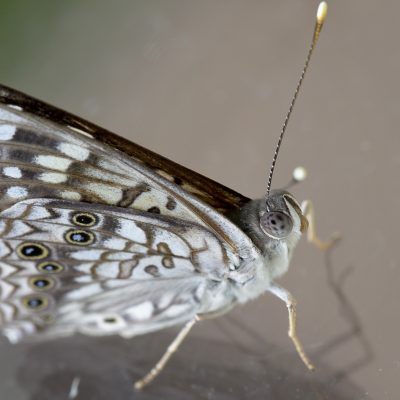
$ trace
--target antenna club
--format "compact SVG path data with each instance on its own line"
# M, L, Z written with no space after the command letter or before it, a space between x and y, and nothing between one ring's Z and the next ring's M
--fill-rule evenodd
M328 6L326 1L323 1L319 4L316 17L317 21L318 24L321 25L323 24L326 18Z
M296 167L293 171L293 174L292 174L294 181L299 182L301 182L305 180L307 176L307 171L304 167L298 166L300 167Z

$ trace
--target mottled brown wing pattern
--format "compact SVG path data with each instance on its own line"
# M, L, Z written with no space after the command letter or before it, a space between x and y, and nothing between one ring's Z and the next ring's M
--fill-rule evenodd
M0 188L2 195L0 202L0 208L4 209L20 200L41 197L56 198L134 208L165 215L173 215L185 220L196 220L196 216L163 187L155 182L141 170L127 167L123 162L106 153L106 149L97 146L95 141L88 143L73 132L65 132L61 128L50 126L42 121L32 121L29 126L26 116L7 110L1 110L0 115L0 138L1 150L0 159L1 171Z
M236 268L242 259L251 260L257 258L259 253L247 235L225 216L247 203L248 199L208 179L89 123L6 87L0 86L0 323L3 332L13 343L30 334L43 337L80 332L99 335L117 333L127 337L186 321L209 307L207 302L216 283L225 280L228 270ZM222 306L234 300L224 296L217 303Z
M126 210L113 207L47 199L33 199L19 202L0 214L0 324L10 340L17 341L27 334L33 334L47 330L45 336L57 334L68 334L76 331L93 334L117 333L127 336L158 329L159 324L168 325L189 319L200 310L205 287L206 280L222 281L229 267L223 247L213 234L201 227L167 217L158 216L134 210Z
M88 129L84 131L83 120L80 128L75 125L65 125L69 120L75 118L50 107L17 92L3 87L0 90L0 188L3 194L0 200L0 209L5 209L17 201L32 198L53 198L128 207L181 219L201 225L214 232L233 254L248 257L251 243L247 236L218 211L201 199L209 197L210 193L203 194L199 185L190 192L186 186L173 183L167 167L156 171L154 166L149 168L143 160L105 144L109 140L117 141L117 137L100 130L97 132L91 124L87 123ZM237 201L233 201L234 206L227 208L228 198L232 193L215 183L208 183L208 178L191 176L189 172L188 178L194 182L202 182L205 188L214 187L217 198L219 189L225 193L226 205L224 212L231 211L246 201L244 197ZM162 168L163 160L161 156L157 162ZM58 115L62 122L54 120ZM34 114L29 111L36 107ZM102 143L94 134L103 139ZM135 147L132 143L132 152Z
M127 140L98 126L66 112L0 84L0 103L19 108L25 112L49 121L56 121L59 126L69 127L76 131L82 132L98 141L122 152L137 162L141 163L170 181L180 186L186 191L193 194L217 211L223 214L227 214L247 203L250 199L206 177L180 165L164 157Z

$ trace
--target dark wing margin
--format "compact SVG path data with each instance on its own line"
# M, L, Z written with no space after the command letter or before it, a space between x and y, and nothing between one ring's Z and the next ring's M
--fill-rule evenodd
M66 125L78 130L86 132L100 142L120 151L151 169L157 173L179 185L188 192L196 196L213 208L225 215L245 205L250 199L215 181L176 163L160 155L79 117L64 111L9 87L0 84L0 103L21 107L24 111L37 116L48 119L55 123Z

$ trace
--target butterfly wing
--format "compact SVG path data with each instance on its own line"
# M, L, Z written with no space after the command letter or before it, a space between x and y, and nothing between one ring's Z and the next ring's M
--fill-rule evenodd
M0 214L0 290L0 318L3 332L11 341L16 342L25 336L41 332L41 337L45 337L76 332L98 335L117 333L127 337L186 321L202 310L207 301L207 283L222 281L229 267L222 244L211 232L198 225L141 211L76 202L45 199L32 199L19 202Z
M78 118L47 105L11 89L0 86L0 129L1 163L0 190L3 195L0 200L0 209L5 209L18 201L31 198L44 198L63 199L133 208L181 219L201 225L214 232L232 253L242 258L255 257L254 247L248 237L220 212L227 213L246 203L248 199L202 176L184 168L136 145Z
M211 207L223 214L227 214L247 203L250 199L206 177L125 139L98 126L50 105L33 98L16 90L0 85L0 102L5 109L12 107L17 110L21 110L47 122L55 120L58 130L61 126L67 127L83 134L122 152L134 160L159 173L167 179L184 188L184 190L195 195Z
M1 235L0 248L1 323L5 334L13 341L38 331L53 335L79 331L94 334L118 333L127 337L188 320L207 306L208 284L223 281L229 268L235 268L242 259L252 260L258 256L258 251L248 237L224 215L246 203L248 199L212 181L91 124L8 88L0 86L0 212Z

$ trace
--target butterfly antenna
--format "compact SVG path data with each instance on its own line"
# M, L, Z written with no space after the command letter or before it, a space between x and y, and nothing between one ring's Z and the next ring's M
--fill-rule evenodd
M300 89L311 59L312 54L318 40L323 25L326 18L327 10L327 3L323 0L318 7L316 18L316 22L312 40L307 56L302 72L292 99L282 127L281 131L275 151L271 166L269 173L267 188L266 198L268 198L270 192L272 179L276 163L277 158L284 135L292 112Z
M282 187L283 190L287 190L291 188L295 185L304 181L307 177L307 171L304 167L298 166L293 170L292 177L288 184L286 186Z

